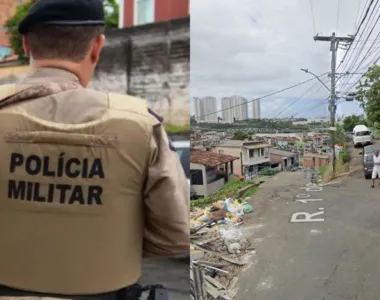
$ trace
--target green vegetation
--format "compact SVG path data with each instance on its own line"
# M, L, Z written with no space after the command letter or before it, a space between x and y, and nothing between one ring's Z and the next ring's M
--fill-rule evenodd
M260 176L274 176L278 171L275 170L269 167L264 169L260 172Z
M319 168L319 172L322 177L323 177L326 172L329 168L329 165L325 165L327 166L323 166Z
M247 180L233 179L225 185L223 189L220 190L213 194L206 197L191 201L191 207L204 207L208 205L221 200L225 200L227 198L234 198L239 190L249 185L256 183L252 180ZM249 192L251 197L259 188L257 186L255 191L253 188L251 188L245 192L245 194Z
M250 188L243 194L242 198L245 198L253 196L259 189L259 187L258 186L254 186Z
M5 26L8 32L10 44L14 54L18 55L20 61L24 63L28 63L29 61L28 57L25 56L22 43L22 38L18 31L18 25L27 14L30 9L37 0L32 0L32 1L21 4L17 7L15 14L9 18L5 24ZM119 6L117 0L102 0L105 8L106 28L118 28Z
M12 17L8 19L5 25L9 35L9 41L14 54L18 55L21 62L26 63L30 60L25 56L23 48L22 38L18 31L18 25L27 14L30 9L35 1L30 1L32 2L28 2L21 4L17 7L16 12Z
M306 125L293 125L291 121L282 121L270 119L250 119L241 121L237 121L232 124L220 123L197 123L194 116L191 116L190 121L191 126L193 127L197 126L198 128L206 130L225 131L234 130L243 131L249 133L250 131L253 135L256 129L263 131L273 131L278 130L285 133L287 132L304 131L312 130L318 128L326 128L330 125L326 123L314 123Z
M349 162L350 158L350 157L349 153L345 151L341 151L340 153L339 151L339 160L340 160L342 164L344 164L348 162Z
M179 125L169 124L165 124L165 130L170 134L177 134L189 132L191 128L190 129L190 124Z
M363 125L368 126L367 120L366 119L364 115L350 115L352 116L348 116L343 119L343 129L347 132L352 132L355 126L358 125Z
M368 71L365 73L357 86L357 91L356 100L359 101L367 117L368 124L369 126L373 125L376 129L380 129L380 66L376 65L368 68Z
M236 131L235 131L233 135L232 140L248 140L252 141L253 140L251 135L242 131L238 131L240 130Z

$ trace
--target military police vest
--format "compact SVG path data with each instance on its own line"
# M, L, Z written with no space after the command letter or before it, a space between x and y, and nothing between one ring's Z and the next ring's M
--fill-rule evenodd
M69 294L96 294L116 290L137 282L141 274L142 249L143 237L142 189L147 168L152 126L145 102L133 97L109 94L109 110L101 119L83 124L59 124L39 119L27 114L19 105L11 105L0 111L0 280L0 284L19 289L46 293ZM15 86L0 86L0 107L27 99L37 98L33 90L16 93Z

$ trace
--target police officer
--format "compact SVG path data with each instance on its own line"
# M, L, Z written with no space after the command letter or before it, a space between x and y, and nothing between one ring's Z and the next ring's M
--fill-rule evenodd
M19 25L25 52L30 58L32 73L19 84L0 86L0 191L0 285L0 295L4 295L4 291L17 291L16 295L29 295L33 292L45 295L102 295L116 292L139 281L143 256L171 257L189 253L189 188L178 158L165 133L161 119L147 108L144 101L130 96L100 92L87 88L99 59L105 40L104 9L101 0L38 0Z

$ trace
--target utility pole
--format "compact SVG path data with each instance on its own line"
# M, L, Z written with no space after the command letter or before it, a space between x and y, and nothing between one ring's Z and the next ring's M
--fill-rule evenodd
M314 41L325 41L330 42L330 50L332 54L331 57L331 85L330 92L331 90L329 105L330 116L331 126L334 127L336 126L335 122L336 116L336 90L335 92L336 84L336 56L337 50L339 46L339 42L346 43L352 43L354 39L354 36L346 37L337 37L333 31L332 36L317 36L319 35L314 36ZM336 163L335 140L335 135L336 135L335 131L332 131L331 138L331 147L333 155L333 178L336 174Z

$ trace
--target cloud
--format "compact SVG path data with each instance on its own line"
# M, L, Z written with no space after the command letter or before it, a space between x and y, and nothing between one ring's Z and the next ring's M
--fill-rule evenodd
M191 0L191 97L213 96L220 98L224 96L239 95L251 100L309 79L311 75L300 71L300 68L307 68L316 74L321 74L330 71L330 58L329 43L313 41L314 30L309 1L301 0L288 0L284 1L272 0ZM340 35L352 34L358 6L358 0L346 0L340 6L338 30L337 29L337 12L331 0L314 0L313 3L316 31L330 36L334 30ZM273 112L287 105L306 92L305 99L287 110L289 116L302 106L305 112L316 104L311 99L324 100L329 92L320 84L315 81L266 99L261 100L262 115L267 117ZM341 59L344 53L338 53L338 58ZM328 85L329 78L323 78Z

